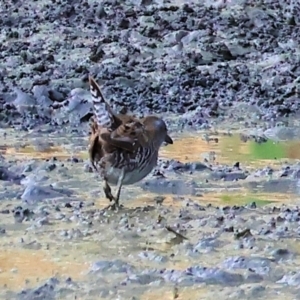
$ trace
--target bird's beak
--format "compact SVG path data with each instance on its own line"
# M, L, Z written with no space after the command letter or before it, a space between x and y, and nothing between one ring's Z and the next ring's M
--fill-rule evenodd
M173 144L173 142L172 138L168 135L166 135L165 140L166 143L169 144Z

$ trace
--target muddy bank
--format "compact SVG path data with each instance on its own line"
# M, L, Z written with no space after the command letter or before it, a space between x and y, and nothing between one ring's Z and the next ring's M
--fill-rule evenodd
M65 122L75 124L87 121L90 115L89 95L87 91L87 77L89 73L93 74L103 86L105 94L112 102L116 109L130 110L139 114L152 113L174 113L180 115L182 125L203 126L215 119L227 117L248 123L259 119L273 121L298 111L299 66L298 62L299 50L296 42L299 38L299 4L268 1L246 1L238 0L221 2L186 3L182 1L143 1L139 2L125 1L82 1L78 3L67 1L44 1L40 2L11 2L3 6L0 39L1 43L0 102L1 113L0 120L3 125L15 126L25 129L34 127L41 123L50 123L59 126Z
M107 205L98 176L90 171L86 150L87 136L82 134L48 134L45 127L26 134L7 129L1 144L0 195L1 233L0 269L1 299L71 299L75 297L83 299L154 299L163 295L168 299L213 299L218 295L229 299L250 298L254 297L280 299L283 293L292 299L299 297L298 278L299 251L298 246L299 233L298 182L299 167L287 144L294 148L293 141L273 144L278 157L277 161L261 155L260 148L268 146L268 142L245 141L234 131L230 134L215 133L212 142L204 138L207 131L198 132L198 140L187 132L177 135L173 134L175 144L170 147L163 147L158 167L146 179L135 185L123 188L121 199L124 209L117 213L102 210ZM230 155L234 149L240 161Z

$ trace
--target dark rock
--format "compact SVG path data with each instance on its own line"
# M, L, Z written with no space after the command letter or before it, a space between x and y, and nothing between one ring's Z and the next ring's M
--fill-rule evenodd
M16 223L22 223L24 219L25 220L29 220L34 214L32 211L26 208L25 209L20 206L17 206L13 211L14 218Z
M5 167L0 167L0 180L6 181L10 181L15 183L20 184L21 180L26 177L25 176L21 174L16 174L13 172L9 170Z
M272 260L266 258L260 257L249 257L242 256L238 257L231 257L225 260L223 264L223 266L229 269L250 269L254 271L256 273L262 275L268 274L271 270L271 268L274 263Z
M37 288L24 290L17 295L17 299L24 300L30 300L55 299L56 297L56 288L59 282L56 278L51 278L48 282Z
M248 111L242 114L235 110L238 104L251 102L250 106L258 108L256 117L271 121L297 112L300 106L297 95L297 81L300 75L298 62L296 41L299 37L298 22L298 9L295 5L284 10L280 3L258 2L238 4L234 14L231 12L232 6L219 2L209 7L195 2L182 5L174 5L147 0L137 2L134 8L126 2L117 1L92 4L85 1L71 5L68 1L62 2L54 9L45 5L41 11L36 9L35 3L22 3L14 2L10 8L3 7L1 26L5 33L0 55L1 59L9 53L9 59L5 60L0 78L4 84L1 92L6 97L16 86L16 81L25 94L18 93L17 110L26 120L25 128L51 121L59 126L63 123L73 122L75 112L70 109L63 109L58 105L65 101L68 91L75 87L87 87L82 85L90 72L105 82L104 95L116 105L117 109L124 107L133 112L172 112L183 116L181 120L184 126L199 127L206 127L217 117L232 114L233 119L247 118ZM33 86L45 84L49 93L35 97L47 108L49 104L54 109L54 113L40 111L36 113L35 100L28 92ZM79 115L79 122L86 122L83 116L89 108L81 102L76 110ZM31 113L41 116L39 122L27 121ZM32 11L31 19L20 17L23 11ZM53 39L51 32L59 32L65 39ZM70 30L75 21L79 30L75 32ZM95 32L99 32L97 43L84 41L95 41ZM43 35L43 43L39 41L38 35ZM90 48L90 55L84 51L86 47ZM71 83L74 78L79 79L76 84ZM10 9L14 10L17 16L12 15ZM11 43L7 43L11 39L18 39ZM35 23L43 24L40 29ZM74 115L69 119L68 114ZM257 64L250 63L257 60Z
M196 189L197 185L194 183L187 183L183 181L179 180L173 180L171 181L167 180L163 180L156 179L152 180L148 180L144 182L141 183L141 187L145 190L153 192L157 194L165 194L186 195L193 195L196 193Z
M193 267L186 269L186 274L195 278L195 282L204 282L208 284L217 284L234 285L241 284L244 280L243 276L239 274L231 273L222 270L217 268L194 267Z
M233 181L243 180L247 178L249 176L243 172L233 172L219 171L215 172L215 171L210 174L211 178L215 180Z
M120 260L117 260L113 261L101 261L94 263L91 267L91 271L92 273L99 272L103 273L104 272L113 272L120 273L127 272L131 269L134 269L134 267L125 262L124 262Z

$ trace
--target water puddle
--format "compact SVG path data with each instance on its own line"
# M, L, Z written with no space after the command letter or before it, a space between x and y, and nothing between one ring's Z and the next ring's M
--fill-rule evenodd
M219 163L233 163L238 161L255 165L265 164L266 161L273 163L280 159L300 159L300 150L299 152L300 141L288 141L278 142L270 140L266 142L258 143L252 140L243 141L239 133L222 134L210 135L207 139L207 134L203 132L196 132L192 134L184 133L179 136L174 137L174 144L161 149L161 157L179 160L183 162L191 162L201 160L213 151ZM86 137L79 137L79 141L83 141L82 145L78 145L76 139L69 136L49 136L43 137L42 133L40 138L30 138L30 134L26 138L18 139L11 130L5 139L0 140L0 153L8 155L16 155L17 157L30 156L28 157L46 158L54 156L69 157L72 152L77 155L87 158L86 149L88 143ZM33 146L32 144L42 143L52 141L40 151L39 146ZM72 145L75 150L68 150ZM20 147L20 139L23 143ZM77 150L81 147L81 151Z
M203 136L194 134L193 136L185 136L175 140L174 144L162 149L162 156L179 160L183 162L190 162L202 160L208 157L214 158L216 162L232 164L238 161L243 164L255 167L266 166L266 164L275 165L281 160L291 160L300 159L300 141L293 141L275 142L271 140L260 143L250 140L244 142L241 138L240 134L223 135L214 137L214 136L211 137L211 141L206 141ZM217 137L217 141L213 140Z
M244 141L239 133L219 133L208 137L205 132L196 132L192 134L184 133L174 138L174 144L162 148L160 152L160 157L166 159L173 159L184 163L191 162L202 162L212 166L225 165L232 167L235 163L239 162L241 167L245 170L251 171L268 167L276 169L280 168L289 162L294 162L300 158L300 141L291 141L277 142L270 140L266 142L258 143L252 140ZM64 160L76 157L84 160L88 160L87 146L88 143L86 137L76 137L75 139L69 136L50 136L50 144L42 147L35 145L42 141L47 140L43 137L37 138L30 138L30 134L27 138L22 139L22 146L20 146L20 140L14 137L14 134L8 134L6 139L0 142L0 153L9 159L17 159L21 161L31 160L47 160L54 157L60 160ZM290 188L284 185L281 193L279 189L268 191L268 182L253 184L254 181L261 181L259 177L255 178L251 178L252 183L248 185L248 180L242 181L238 181L239 185L230 184L220 181L211 187L207 186L203 189L199 188L199 193L205 193L205 198L200 198L200 201L216 202L235 204L241 204L251 202L266 203L286 199L289 195L293 195L298 192L298 188ZM131 205L135 206L138 203L147 203L147 199L152 199L154 195L150 192L144 194ZM188 179L202 182L207 178L206 174L203 176L200 171L198 175L183 177L188 180ZM269 180L275 179L270 175Z

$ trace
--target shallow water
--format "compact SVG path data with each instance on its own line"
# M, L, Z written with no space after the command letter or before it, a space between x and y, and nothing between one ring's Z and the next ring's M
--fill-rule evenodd
M273 215L264 206L298 205L298 192L297 181L281 178L276 172L269 176L252 176L242 181L210 180L210 170L191 172L166 172L167 180L179 182L183 186L178 189L144 187L142 183L123 188L121 200L125 207L123 211L116 213L101 214L100 210L107 205L97 176L83 171L84 162L75 163L67 159L74 157L86 160L87 137L76 134L46 134L35 132L25 134L6 130L6 136L0 142L0 152L11 164L23 166L31 162L41 164L56 157L56 168L50 172L42 168L27 174L38 174L49 177L41 183L51 184L57 188L65 188L73 192L72 196L46 199L34 204L25 204L20 198L24 190L23 186L1 181L2 188L8 193L1 196L0 211L11 210L20 205L31 208L37 217L17 224L12 214L1 213L0 229L6 229L0 239L0 275L1 297L8 297L8 292L19 292L23 289L39 286L52 276L64 279L70 277L80 286L71 293L63 294L64 299L74 299L74 295L82 299L99 299L98 286L111 291L106 295L106 299L129 299L134 296L139 299L214 299L217 295L238 299L242 290L246 299L251 298L252 290L258 285L264 286L263 296L281 299L283 290L285 299L294 299L295 290L287 290L274 279L263 278L260 282L242 284L235 290L228 286L201 283L191 286L179 285L177 294L177 284L169 283L159 284L155 281L148 284L118 285L124 279L124 275L112 272L108 275L94 274L90 268L96 261L121 259L137 269L162 268L181 270L199 264L205 268L221 266L228 257L244 255L249 257L255 255L269 257L272 249L287 248L296 255L292 261L274 265L274 274L284 274L297 269L300 263L297 257L299 251L296 224L291 225L291 236L282 238L274 233L274 237L261 237L259 232L271 222L279 213ZM257 143L253 141L242 142L238 132L210 134L208 139L205 132L173 134L175 144L161 148L160 158L178 160L182 162L204 162L213 169L219 166L231 166L240 161L240 167L250 173L268 166L276 170L289 163L294 163L300 156L298 149L300 142L293 141ZM225 219L224 227L232 226L239 231L250 227L256 239L254 248L246 245L241 248L241 241L234 239L234 232L224 232L221 236L218 218L224 215L221 207L250 204L256 202L256 209L250 206L232 219ZM187 255L188 243L194 245L208 237L216 237L217 246L200 246L198 255ZM188 242L184 242L163 227L171 226L188 238ZM154 204L157 195L165 197L162 205ZM204 211L193 208L193 202L204 207ZM185 220L178 216L185 212L191 217ZM149 176L145 181L154 182L160 181ZM196 187L191 188L191 182L197 183ZM117 290L110 290L117 284ZM162 224L158 221L163 216Z

